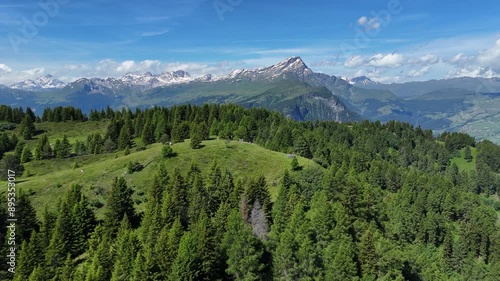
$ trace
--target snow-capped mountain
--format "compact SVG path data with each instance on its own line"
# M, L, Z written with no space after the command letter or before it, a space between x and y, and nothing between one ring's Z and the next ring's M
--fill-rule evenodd
M248 79L252 80L264 78L268 79L283 78L302 78L313 73L313 71L307 67L300 57L291 57L271 66L262 68L246 70L248 69L235 70L222 79Z
M68 84L61 81L51 75L48 75L31 80L27 80L16 83L9 87L13 89L20 89L34 91L57 89L66 87L70 89L84 85L88 92L98 92L103 88L107 88L113 92L125 89L130 89L145 90L177 84L183 84L193 82L213 82L221 80L241 80L239 79L254 80L263 79L270 80L282 78L287 78L302 79L315 73L307 67L300 57L291 57L271 66L255 69L248 69L236 70L225 76L219 77L209 74L195 78L191 77L188 72L181 70L153 74L149 72L142 74L129 73L118 78L113 77L103 78L82 78Z
M49 74L44 76L39 77L33 80L30 79L18 82L14 84L10 85L10 88L15 89L27 90L32 91L44 90L53 89L57 89L65 87L66 83L63 82L53 76Z
M346 78L342 77L342 79L346 80L349 84L357 86L364 86L373 84L377 84L377 82L373 81L367 77L365 76L359 76L361 77L350 78Z
M195 80L187 72L180 70L179 71L165 72L158 74L152 74L148 72L144 74L137 74L129 73L119 78L107 77L109 78L82 78L68 85L69 87L73 88L77 85L84 83L90 91L97 91L102 87L108 88L116 91L126 89L148 90L153 88L166 86L176 84L187 83Z
M189 73L182 70L170 72L164 72L160 74L154 75L148 72L143 75L131 74L127 74L118 79L118 80L122 82L127 86L142 86L146 88L152 88L174 84L186 83L194 80Z

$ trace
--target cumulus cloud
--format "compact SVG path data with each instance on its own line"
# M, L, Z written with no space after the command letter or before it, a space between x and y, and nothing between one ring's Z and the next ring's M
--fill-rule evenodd
M466 68L462 68L454 69L448 72L447 76L448 78L463 77L477 77L488 78L497 77L498 75L496 72L489 68L477 67L464 67Z
M38 77L44 74L45 72L45 68L32 68L34 69L30 69L21 71L21 73L28 77L33 78Z
M429 66L424 66L424 67L418 70L411 70L409 71L407 76L412 78L416 78L424 75L428 73L431 69L431 67Z
M416 58L412 58L408 59L408 63L411 64L430 65L432 65L437 63L441 60L440 59L438 56L430 54L427 54Z
M447 62L454 65L459 65L457 66L463 65L470 64L474 62L475 58L474 56L467 56L463 54L465 53L458 53L458 54L454 56L450 59Z
M386 67L390 68L399 67L403 64L404 60L404 59L403 55L396 53L388 54L384 55L379 53L379 54L373 56L369 59L368 64L373 66L382 67Z
M352 56L347 59L344 64L345 67L349 68L353 68L361 66L365 64L365 60L362 56L358 55L354 56Z
M135 63L133 60L128 60L121 63L117 66L116 71L121 72L127 72L131 70L134 67Z
M0 73L8 73L12 72L12 69L6 65L4 64L0 64Z
M381 24L380 25L380 21L376 18L369 18L365 16L361 16L357 21L357 23L360 27L361 26L366 30L370 30L379 29Z
M481 67L490 68L494 70L495 71L500 72L500 39L498 39L493 47L479 52L479 55L477 56L477 60L479 64Z

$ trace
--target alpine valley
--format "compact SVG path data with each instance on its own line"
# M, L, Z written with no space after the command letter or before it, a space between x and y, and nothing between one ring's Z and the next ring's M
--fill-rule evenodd
M417 82L385 84L375 82L366 77L359 77L350 79L313 72L299 57L291 57L272 66L249 70L235 70L226 76L218 77L207 75L200 77L191 77L189 73L181 70L156 74L128 74L118 78L82 78L70 83L65 83L50 75L31 80L22 81L8 86L0 86L0 100L2 104L18 107L30 107L36 112L42 112L45 107L66 106L80 107L84 111L103 108L109 105L117 110L122 107L137 108L149 108L155 106L171 106L177 104L234 103L249 107L263 107L284 113L288 117L301 121L322 120L331 120L341 122L359 121L365 119L384 122L394 120L406 122L439 132L444 131L458 131L465 132L479 139L489 139L500 144L500 78L472 78L468 77Z

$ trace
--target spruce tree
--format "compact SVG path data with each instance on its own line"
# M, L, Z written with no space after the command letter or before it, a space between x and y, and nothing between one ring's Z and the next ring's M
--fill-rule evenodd
M60 272L58 280L63 281L72 281L75 279L73 279L75 267L75 265L72 259L71 255L68 254L68 255L65 262L63 267Z
M44 271L44 270L41 266L37 266L32 272L29 277L28 281L44 281L48 280Z
M132 199L133 190L128 187L124 178L120 177L114 179L107 201L105 215L105 220L104 222L107 230L113 235L115 235L117 231L121 221L125 214L133 223L135 220L135 216L134 203Z
M130 133L131 129L127 126L130 126L130 124L127 124L127 121L123 127L122 125L118 139L118 143L117 146L119 150L122 150L127 148L131 146L131 137Z
M176 169L164 195L162 206L162 219L167 226L173 225L172 224L177 217L180 217L183 225L186 226L188 225L188 209L189 205L187 187L184 179L181 175L179 170Z
M142 130L142 144L145 145L151 144L155 142L154 130L154 126L151 120L148 118Z
M468 146L465 148L464 155L464 159L468 162L472 162L473 156L472 158L471 150L470 146Z
M28 194L24 192L20 192L16 201L16 211L17 211L16 215L20 218L16 225L16 238L20 240L17 241L22 241L30 239L32 232L39 230L39 225L38 220L36 215L36 211L32 204Z
M30 149L26 146L24 146L22 151L20 161L21 159L21 163L25 163L30 162L33 158L33 156Z
M197 149L201 147L202 141L201 135L196 131L196 132L191 134L190 143L190 147L193 149Z
M53 278L57 274L57 270L62 267L64 263L68 253L70 252L70 243L72 242L71 217L71 212L67 203L64 200L60 205L59 209L59 213L46 254L46 273L45 273L48 277Z
M20 131L22 135L25 140L30 140L32 137L36 129L34 123L34 119L28 114L26 114L22 121L20 125Z
M162 149L162 153L161 154L163 158L167 159L172 157L175 156L175 153L172 148L169 144L164 144Z
M173 264L176 259L180 242L183 236L184 232L179 217L173 223L171 228L169 230L165 225L160 234L158 239L158 243L156 244L155 251L158 256L158 264L160 271L160 276L163 280L167 280L170 271Z
M237 280L262 280L262 271L265 265L260 263L263 253L262 246L258 240L253 234L251 228L243 220L240 213L237 211L232 211L228 218L226 229L227 229L226 233L224 236L223 243L227 253L228 258L227 263L228 264L227 273Z
M126 216L124 216L119 229L117 236L116 249L114 267L111 279L111 281L123 281L130 280L130 277L132 274L136 254L140 249L140 244L135 233L131 229L130 225Z
M31 242L25 241L22 242L21 249L18 260L15 277L14 276L14 281L21 281L28 280L30 275L38 264L36 258L35 245ZM35 231L32 235L36 235Z
M294 157L292 160L291 165L291 169L292 171L296 171L300 170L300 168L297 157Z
M78 200L78 202L73 206L71 216L71 220L73 240L71 244L71 253L74 255L78 255L82 253L87 249L88 245L88 241L97 223L95 215L89 205L88 199L82 194Z

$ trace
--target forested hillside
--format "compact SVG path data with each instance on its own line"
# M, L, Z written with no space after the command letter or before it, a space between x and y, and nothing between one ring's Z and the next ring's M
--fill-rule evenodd
M7 169L15 170L18 184L16 202L17 217L16 234L17 256L15 274L10 274L7 257L9 253L6 202L0 203L0 240L5 241L0 249L0 280L76 280L343 280L500 280L500 147L489 141L478 142L464 133L446 133L435 137L431 131L398 122L365 122L345 124L333 122L297 122L269 110L214 104L201 106L155 107L147 110L93 111L87 116L80 110L70 107L47 109L38 117L29 109L0 106L0 180L6 180ZM85 162L82 172L96 168L100 161L111 158L126 159L127 172L118 176L98 178L108 184L99 190L89 183L77 184L68 176L44 206L34 205L53 183L40 181L43 168L57 163L73 162L73 167L59 166L61 170L79 170L81 163ZM243 143L261 148L246 150L248 154L236 154L242 165L222 159L211 159L207 169L206 151L214 141L223 141L227 147ZM276 183L254 165L257 157L268 157L281 173ZM128 181L130 174L149 178L147 186L139 188ZM148 163L132 160L142 152L155 154ZM0 181L2 198L6 199L7 181ZM68 127L69 123L73 129L65 136L55 127ZM187 148L195 156L189 164L185 163ZM269 155L277 152L285 153L286 161ZM98 193L105 201L98 205L92 197Z

